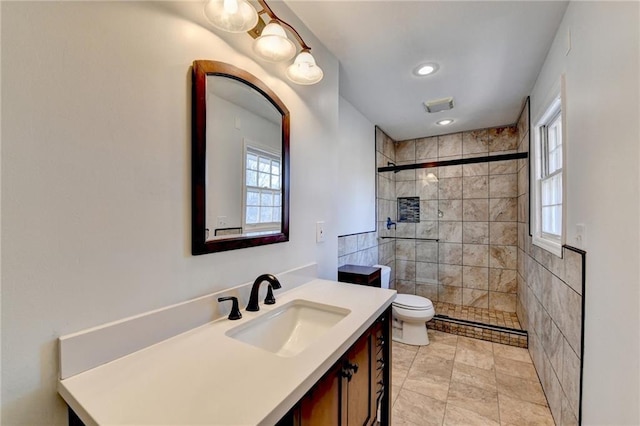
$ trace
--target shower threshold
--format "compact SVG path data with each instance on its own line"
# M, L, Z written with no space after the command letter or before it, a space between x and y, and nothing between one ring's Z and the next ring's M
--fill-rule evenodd
M427 323L428 327L432 329L458 335L524 348L528 348L528 338L527 331L523 330L515 313L489 309L458 305L442 302L433 302L436 314L432 320Z

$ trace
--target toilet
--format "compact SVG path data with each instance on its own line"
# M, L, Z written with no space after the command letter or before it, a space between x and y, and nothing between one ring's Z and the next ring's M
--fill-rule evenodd
M397 294L396 298L392 304L393 328L393 333L392 340L409 345L423 346L429 344L429 340L425 323L433 318L435 314L435 310L430 299L415 295L403 294ZM391 268L384 265L375 265L373 266L381 268L381 284L382 288L389 288Z

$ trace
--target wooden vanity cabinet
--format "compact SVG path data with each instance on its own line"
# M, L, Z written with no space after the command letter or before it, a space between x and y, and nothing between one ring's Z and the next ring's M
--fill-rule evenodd
M349 426L363 426L376 425L378 421L378 408L380 408L380 425L390 425L390 375L391 355L389 342L391 318L389 309L377 320L278 424L282 426L286 425L301 426L328 426L332 425Z

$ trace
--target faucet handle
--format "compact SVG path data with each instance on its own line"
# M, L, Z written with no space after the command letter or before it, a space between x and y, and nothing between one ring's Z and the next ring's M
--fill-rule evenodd
M218 302L221 302L231 300L232 302L232 307L228 317L229 320L237 320L242 318L242 315L239 309L238 301L237 297L222 297L218 298Z
M276 303L276 300L274 296L273 289L271 284L269 284L267 293L264 303L268 305L271 305Z

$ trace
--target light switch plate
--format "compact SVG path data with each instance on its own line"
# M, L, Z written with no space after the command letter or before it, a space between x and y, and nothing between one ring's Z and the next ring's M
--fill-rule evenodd
M586 225L584 224L576 224L576 228L575 241L576 247L584 250L586 247Z
M325 241L325 236L324 221L318 221L316 224L316 241L317 243L321 243Z

